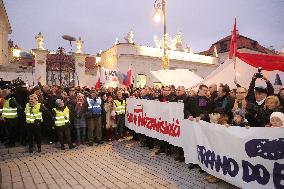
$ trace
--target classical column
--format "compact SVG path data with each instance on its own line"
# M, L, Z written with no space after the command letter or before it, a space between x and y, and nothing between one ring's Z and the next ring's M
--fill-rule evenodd
M75 53L73 55L75 59L75 86L84 86L86 82L85 79L85 64L86 58L88 55L89 54Z
M49 52L48 50L32 49L33 54L35 57L35 73L33 73L33 77L34 83L36 86L38 82L41 82L42 85L46 85L47 84L46 79L46 59L47 55Z

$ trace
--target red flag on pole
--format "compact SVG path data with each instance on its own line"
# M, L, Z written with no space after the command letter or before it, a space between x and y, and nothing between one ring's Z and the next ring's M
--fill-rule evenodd
M235 57L236 52L237 48L236 44L237 40L236 24L236 17L235 20L233 32L231 38L230 46L229 59L233 59L231 58Z
M127 72L127 79L128 87L130 87L132 83L132 70L130 66Z
M95 87L96 89L100 89L100 69L98 66L96 77L96 82Z
M129 67L126 76L124 73L123 76L123 80L122 84L128 87L130 87L132 83L132 71L131 67Z

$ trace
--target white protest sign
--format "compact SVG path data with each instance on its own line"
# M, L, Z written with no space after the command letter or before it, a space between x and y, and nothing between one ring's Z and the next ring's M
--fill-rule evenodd
M141 133L153 138L157 138L157 139L166 141L176 146L181 147L182 140L180 139L181 125L181 121L183 118L183 110L184 104L175 102L166 102L162 103L158 101L139 99L127 99L126 120L126 126L131 129L138 133Z

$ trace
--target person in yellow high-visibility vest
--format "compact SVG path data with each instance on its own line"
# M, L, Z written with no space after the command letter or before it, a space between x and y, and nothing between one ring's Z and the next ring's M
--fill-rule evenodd
M52 115L44 105L38 102L38 98L36 94L33 94L29 96L29 101L26 105L25 110L26 119L28 135L29 148L29 152L32 153L33 151L33 144L34 138L36 139L38 151L40 154L41 150L41 133L43 118L43 112L45 115L49 115L49 117L52 117Z
M18 123L18 112L21 107L17 102L15 98L11 95L13 94L5 94L8 95L3 98L5 99L4 104L2 110L2 117L4 120L6 128L7 126L8 135L8 139L9 139L8 143L8 147L12 147L16 145L15 144L17 137L18 131L17 133Z
M64 105L64 101L61 99L57 99L56 102L55 102L57 107L52 109L55 122L55 127L58 137L58 139L61 145L61 149L63 150L65 149L63 137L65 136L67 144L69 145L69 149L75 148L71 141L70 130L70 121L69 114L70 112L68 107Z
M118 99L114 100L116 116L117 126L115 132L118 139L123 137L125 124L125 116L126 102L122 95L123 91L122 90L118 90L117 93L117 98Z

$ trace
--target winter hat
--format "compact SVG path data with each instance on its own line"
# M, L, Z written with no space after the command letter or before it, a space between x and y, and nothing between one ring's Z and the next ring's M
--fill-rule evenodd
M57 99L55 102L55 104L59 107L62 101L61 99Z
M258 86L254 88L256 89L255 90L256 92L268 94L267 88L263 86Z
M272 117L276 117L280 119L282 123L282 127L284 124L284 114L281 112L273 112L270 117L270 122L272 118Z

